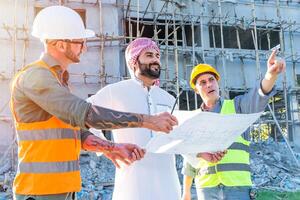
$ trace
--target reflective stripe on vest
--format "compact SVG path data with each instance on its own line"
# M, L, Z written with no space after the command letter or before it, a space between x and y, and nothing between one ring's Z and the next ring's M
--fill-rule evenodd
M18 167L18 171L14 182L13 189L16 194L27 195L46 195L80 191L81 187L81 183L79 167L79 158L81 146L79 127L73 127L53 116L49 119L45 121L27 123L23 123L19 121L15 112L14 107L13 96L11 99L11 108L15 121L18 139L18 156L19 160ZM51 70L44 61L38 61L23 68L16 76L12 85L12 95L13 95L16 82L20 74L24 73L29 67L40 67L49 70L59 83L61 83L55 72Z
M198 172L195 178L196 188L214 187L220 184L227 186L252 186L250 170L249 153L249 142L239 136L237 140L228 148L227 153L222 160L217 163L211 163L204 160L200 159ZM222 114L230 114L235 113L234 100L224 100L221 111Z
M19 131L18 137L19 141L45 140L62 139L74 139L74 134L76 134L75 136L76 138L80 138L80 133L81 132L68 129L65 129L58 128L54 129L38 130L36 130L33 132L32 130L26 131Z
M248 145L240 143L234 142L229 148L229 149L236 150L242 150L247 152L248 154L250 150Z
M64 172L75 171L79 170L79 161L77 160L73 161L61 162L29 162L31 163L22 162L19 164L19 168L20 172L25 173L57 173Z
M215 166L209 167L208 166L206 174L216 174L217 172L230 171L250 171L250 166L248 164L234 163L229 163L225 164L219 164Z

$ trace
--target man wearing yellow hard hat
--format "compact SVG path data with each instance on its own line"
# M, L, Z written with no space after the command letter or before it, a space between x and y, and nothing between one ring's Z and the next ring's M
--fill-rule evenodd
M221 152L216 153L208 152L198 154L199 162L197 166L193 166L186 161L183 169L184 179L183 193L182 200L191 200L191 195L190 189L194 178L197 191L198 200L219 200L223 199L232 200L250 200L250 189L252 185L251 179L249 157L249 143L243 136L239 136L235 142L228 148L225 155ZM220 74L211 66L207 64L200 64L194 67L191 73L190 81L190 85L196 93L200 95L203 101L200 110L208 112L212 112L225 114L240 113L246 114L251 113L260 112L264 110L268 102L269 98L275 94L274 85L278 75L285 70L285 64L284 60L276 60L276 51L273 51L268 60L267 67L267 71L263 79L253 88L246 93L242 95L237 96L233 99L225 99L219 96L219 86Z

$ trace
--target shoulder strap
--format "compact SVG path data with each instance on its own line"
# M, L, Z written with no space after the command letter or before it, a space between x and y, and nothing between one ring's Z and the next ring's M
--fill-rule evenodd
M221 112L219 113L224 114L232 114L236 113L234 102L234 100L224 100L222 106Z
M13 117L17 122L19 121L16 115L14 108L14 104L12 96L14 92L17 80L18 80L19 76L27 70L32 67L37 67L44 68L50 71L55 78L56 78L60 85L62 85L59 78L53 69L50 68L48 64L41 60L38 60L34 62L29 64L24 67L17 73L13 79L12 83L11 84L11 93L10 108L12 112Z

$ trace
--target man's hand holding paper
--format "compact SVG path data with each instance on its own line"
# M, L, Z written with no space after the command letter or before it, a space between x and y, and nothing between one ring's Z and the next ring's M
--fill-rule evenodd
M149 141L146 147L148 152L174 154L195 154L203 152L217 152L226 150L236 139L240 135L253 123L258 119L261 113L247 114L231 114L227 115L197 111L177 111L173 114L177 117L179 124L169 135L157 135Z

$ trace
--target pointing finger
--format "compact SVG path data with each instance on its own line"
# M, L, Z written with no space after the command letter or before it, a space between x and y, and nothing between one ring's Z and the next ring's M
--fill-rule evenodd
M269 57L268 62L269 64L273 64L275 62L276 58L276 56L277 50L273 50L270 56Z

